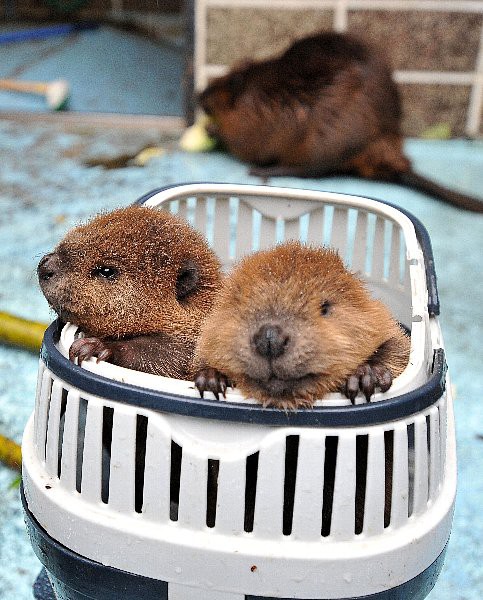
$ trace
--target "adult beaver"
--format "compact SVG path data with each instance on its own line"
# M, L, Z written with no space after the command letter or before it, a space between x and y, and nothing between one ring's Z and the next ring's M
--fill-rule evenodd
M199 96L199 103L212 122L206 130L239 159L257 166L251 172L264 177L283 176L315 177L341 173L396 183L419 190L461 208L483 213L483 202L446 188L414 172L410 161L403 151L403 141L400 129L401 105L397 88L385 59L378 50L350 35L331 32L324 32L298 40L279 56L268 60L247 63L214 80Z

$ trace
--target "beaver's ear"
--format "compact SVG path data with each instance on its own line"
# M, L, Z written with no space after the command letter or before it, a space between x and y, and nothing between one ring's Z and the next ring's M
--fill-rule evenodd
M225 110L231 109L238 98L245 88L246 76L245 71L242 69L233 71L228 74L217 79L207 86L207 88L198 95L198 101L205 113L212 117Z
M215 116L221 112L232 107L234 100L232 91L228 83L223 85L216 83L210 86L199 95L198 101L205 113L209 116Z
M178 301L183 301L197 289L200 277L199 268L197 264L191 260L187 260L181 267L177 273L176 286L176 297Z

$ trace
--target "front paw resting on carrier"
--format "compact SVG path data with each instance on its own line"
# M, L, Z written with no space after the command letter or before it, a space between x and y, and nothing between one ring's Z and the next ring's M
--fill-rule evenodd
M206 367L199 370L195 373L194 380L195 385L199 392L201 397L204 398L204 392L208 391L213 393L218 401L220 392L226 399L226 391L228 387L234 387L233 382L225 375L216 369L210 367Z
M362 363L352 375L348 376L345 385L341 392L354 403L359 390L364 394L367 402L369 402L376 389L379 388L381 392L385 392L391 387L393 378L390 370L385 365L372 365L368 363Z
M79 338L73 342L69 350L69 358L73 363L77 358L77 364L81 365L83 361L95 357L97 358L97 362L104 361L108 361L113 355L113 351L109 346L107 342L95 337L90 337L86 338Z

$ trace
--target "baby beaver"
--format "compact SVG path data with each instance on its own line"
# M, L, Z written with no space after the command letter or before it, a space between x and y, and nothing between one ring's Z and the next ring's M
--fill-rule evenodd
M376 389L387 391L395 378L404 370L409 360L410 340L392 317L384 304L372 298L361 280L346 269L336 251L320 247L306 246L298 242L288 242L271 249L255 253L244 258L227 278L210 314L203 324L195 355L195 383L202 396L205 391L224 394L233 381L245 396L255 398L265 405L288 409L308 407L327 393L341 391L353 402L360 388L368 401Z
M185 221L164 211L140 206L131 206L98 216L86 224L72 229L52 252L43 257L38 266L38 280L46 299L62 321L76 324L87 337L75 340L70 349L70 358L80 363L93 356L124 367L164 376L191 379L194 349L203 319L210 310L221 281L220 263L204 238Z

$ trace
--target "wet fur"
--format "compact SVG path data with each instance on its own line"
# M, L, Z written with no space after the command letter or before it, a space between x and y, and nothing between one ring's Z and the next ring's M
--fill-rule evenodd
M235 68L228 74L214 80L199 97L199 102L204 111L214 119L209 131L230 152L242 160L256 166L252 172L263 177L282 176L316 177L341 173L347 173L366 178L396 182L422 191L465 209L483 212L483 202L447 189L415 173L403 151L400 128L401 106L399 95L384 56L379 51L349 35L327 32L296 41L282 56L259 62L250 62Z
M78 325L88 339L93 338L94 355L99 356L103 348L109 349L109 362L142 371L171 377L188 378L192 375L192 357L202 321L210 309L221 280L219 262L203 237L182 220L164 211L146 207L133 206L98 216L86 224L72 229L52 252L41 260L38 269L40 286L50 305L63 321ZM112 279L101 278L95 271L102 266L115 267L120 275ZM80 346L90 343L80 341Z
M227 278L211 313L204 322L196 351L194 370L216 369L236 385L245 396L254 398L265 404L287 409L312 406L315 400L344 388L348 378L363 364L386 367L394 378L403 371L408 362L410 342L384 304L372 298L361 280L347 270L336 252L326 248L305 246L297 242L289 242L267 251L262 251L244 258ZM275 359L267 360L256 352L253 341L255 333L266 323L279 325L288 338L285 352ZM326 316L321 315L321 305L328 302L331 308Z

